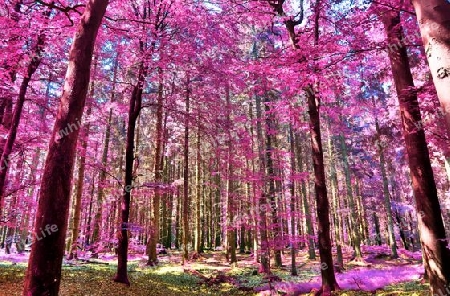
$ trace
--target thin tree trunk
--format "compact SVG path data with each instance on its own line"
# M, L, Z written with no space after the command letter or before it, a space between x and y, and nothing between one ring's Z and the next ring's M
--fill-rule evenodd
M257 125L256 123L257 131L258 146L259 164L259 172L264 174L262 188L262 192L259 197L259 211L261 244L260 253L261 258L260 261L261 265L259 271L263 273L270 274L270 250L267 231L267 222L266 218L267 204L267 198L265 192L264 194L266 181L265 162L266 162L265 157L262 146L264 142L264 139L262 129L262 111L261 100L259 96L256 96L256 111Z
M196 166L195 170L196 178L196 210L195 225L196 223L195 232L195 249L197 253L204 253L201 247L202 243L202 237L201 239L202 234L201 211L201 201L202 197L201 186L201 148L200 125L200 116L197 120L198 126L197 136L196 143Z
M131 195L131 191L133 187L133 174L134 152L136 125L140 112L142 100L142 96L146 74L146 67L142 61L139 67L138 80L137 84L134 86L131 98L130 97L129 109L127 133L125 159L125 176L124 189L121 201L121 230L118 234L118 263L117 272L114 278L114 281L130 285L127 273L128 247L129 238L128 237L128 227L130 211ZM143 43L141 40L141 50L143 47Z
M181 202L180 188L178 187L177 186L176 197L177 202L176 206L175 221L175 238L174 245L175 249L179 250L180 246L180 228ZM178 176L180 175L179 173Z
M84 183L85 167L85 160L86 162L85 154L79 156L80 158L78 168L78 178L76 187L76 191L74 205L73 220L73 224L71 240L71 245L69 253L68 260L77 259L78 257L77 255L78 239L81 217L81 208L83 187ZM86 152L87 144L87 137L82 140L81 148Z
M344 266L342 248L342 237L341 233L342 225L342 220L339 214L340 206L339 199L338 184L338 180L336 171L334 150L333 137L331 131L330 121L328 121L328 150L330 166L330 171L331 187L333 207L333 214L332 214L334 221L336 247L337 259L337 264L340 269L343 270Z
M339 137L340 141L341 150L345 176L348 203L350 210L350 216L352 224L351 231L351 237L353 245L354 251L354 260L362 260L362 255L360 245L360 239L361 241L360 232L360 220L358 214L357 206L355 202L355 197L353 193L351 177L349 164L348 160L348 156L347 147L343 133L341 133Z
M259 262L258 244L258 223L259 213L257 210L257 206L259 205L257 187L257 182L253 180L252 185L252 197L253 207L250 207L249 211L251 211L252 215L253 229L254 227L253 236L253 250L254 262L257 263ZM254 132L253 124L250 125L251 144L251 148L252 154L255 150L254 145L255 145ZM249 104L249 116L252 123L254 119L253 109L253 105L251 101ZM251 158L251 163L252 173L257 171L254 158Z
M295 192L295 181L294 176L296 171L295 160L295 143L293 129L292 125L289 125L289 131L290 151L291 155L290 156L291 173L290 188L290 217L291 239L290 243L291 249L291 275L296 276L298 275L296 264L296 249L297 247L295 231L295 203L296 199Z
M374 210L373 214L373 218L375 231L376 236L375 237L375 244L379 246L383 245L382 244L382 242L380 228L379 220L377 216L377 214Z
M188 217L189 213L189 127L190 93L190 81L188 75L187 81L187 85L185 103L185 118L184 141L184 169L183 176L184 180L183 189L183 249L182 264L184 265L187 260L189 260L188 246L189 238L189 221Z
M109 111L107 124L105 132L105 136L103 149L101 162L102 166L101 171L99 175L98 190L97 195L97 211L95 217L94 223L93 238L93 243L97 244L93 249L93 254L92 254L94 258L98 257L98 252L102 250L103 246L102 245L100 231L101 233L101 226L103 219L102 210L103 212L103 207L104 191L107 174L106 168L108 159L109 148L111 137L111 130L113 110L112 111L112 107ZM113 83L111 91L111 103L115 102L115 94L117 75L118 67L119 55L117 55L114 63L113 78Z
M266 141L266 165L269 191L268 198L269 196L272 218L272 222L274 242L274 251L275 267L282 267L282 262L280 246L280 238L281 227L278 215L277 204L276 200L275 175L275 171L273 163L273 157L272 134L275 129L273 121L274 121L269 105L270 101L266 95L265 104Z
M314 236L314 230L312 222L312 216L309 204L307 191L306 188L306 181L302 180L301 183L301 195L302 203L303 207L302 208L305 219L307 239L308 243L308 258L311 260L315 260L316 258ZM303 148L298 135L295 135L296 140L298 171L304 171L304 163L303 161L304 157Z
M384 204L386 211L388 228L388 232L389 244L391 248L391 258L398 258L397 250L397 246L395 238L394 227L391 205L390 194L388 186L388 180L386 172L385 163L384 147L381 143L380 138L381 137L380 130L378 122L378 119L375 119L375 123L377 135L377 144L379 152L381 173L383 182L383 186Z
M322 284L319 292L323 295L331 295L331 291L339 289L338 285L335 278L330 236L329 205L327 194L324 163L323 158L323 154L320 124L319 104L317 104L317 98L311 85L307 91L308 111L310 120L309 126L311 141L312 158L314 167L315 181L315 191L317 207L318 240L321 265L321 272ZM318 46L319 34L320 0L316 0L314 11L315 13L315 27L314 25L315 46Z
M227 123L227 149L228 147L227 156L227 200L228 220L227 224L229 228L227 232L228 237L228 241L227 252L230 256L230 266L237 267L236 246L236 231L237 225L234 225L235 204L234 201L234 189L235 185L234 179L233 152L233 144L231 132L232 127L231 116L231 112L230 91L228 83L226 89Z
M16 138L19 125L29 83L33 74L35 73L41 62L46 36L42 31L38 37L35 47L34 47L31 60L28 65L26 75L23 79L20 87L18 99L15 106L10 128L9 129L8 137L3 147L1 147L0 168L0 212L3 207L3 200L7 173L9 166L9 160Z
M158 185L162 180L162 148L164 139L163 138L164 134L163 127L163 86L162 69L158 68L159 75L158 98L157 102L156 119L156 137L155 158L154 163L155 181ZM148 258L147 265L152 266L156 265L158 262L156 249L160 234L159 232L160 224L160 203L161 194L160 190L156 187L152 205L153 211L153 217L151 221L150 234L150 238L148 242Z

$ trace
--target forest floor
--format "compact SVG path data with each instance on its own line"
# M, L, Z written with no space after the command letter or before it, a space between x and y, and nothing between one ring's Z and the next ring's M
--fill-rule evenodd
M196 295L308 295L320 286L320 265L318 260L309 260L306 255L299 254L297 258L298 276L290 276L288 249L283 259L286 267L272 269L274 276L269 279L257 273L257 266L250 254L238 254L238 267L232 268L226 261L224 253L219 251L207 252L183 266L181 262L181 257L179 251L169 250L169 255L160 255L160 264L156 267L145 266L145 257L137 255L130 255L129 268L130 287L115 283L111 280L117 267L114 255L105 255L100 258L82 261L63 261L63 275L60 295L67 296L90 295L147 295L151 296ZM351 250L345 251L345 270L335 275L342 290L335 294L340 296L367 295L428 295L428 286L421 283L423 268L420 263L421 257L419 252L413 253L399 250L400 259L389 259L387 247L363 247L365 264L349 262ZM0 251L0 296L21 295L28 254L5 254Z

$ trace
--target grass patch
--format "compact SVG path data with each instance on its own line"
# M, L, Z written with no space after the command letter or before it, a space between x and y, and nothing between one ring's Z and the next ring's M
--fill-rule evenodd
M419 281L412 281L410 282L400 283L398 284L387 286L384 289L376 291L375 293L370 292L354 291L342 291L336 292L332 295L347 296L370 296L374 295L385 296L429 296L429 284L423 284Z
M225 284L214 287L208 287L204 285L199 285L199 278L185 273L181 271L174 266L166 265L156 268L139 267L136 263L129 267L129 277L131 284L131 288L122 284L114 283L112 279L118 266L112 265L82 264L82 265L69 267L63 265L62 272L62 280L60 292L60 296L94 296L98 295L127 296L142 296L146 295L157 296L186 295L252 295L253 293L246 293L238 290L230 285ZM13 265L0 263L0 295L17 296L22 295L22 291L24 276L26 269L26 264Z
M131 282L131 288L111 281L118 265L83 264L72 266L63 266L62 271L63 275L60 296L94 296L98 295L125 296L142 296L147 295L151 296L192 295L255 295L255 293L239 291L234 285L224 284L210 286L200 285L197 277L183 272L179 265L166 263L156 268L150 268L136 262L130 262L129 271L129 278ZM371 295L390 296L422 296L429 295L429 284L420 284L419 280L388 286L376 293L357 291L340 291L333 294L341 296L367 296ZM0 295L21 296L26 264L13 264L0 261ZM235 278L245 287L257 287L267 283L262 274L254 274L255 268L245 267L231 269L226 274ZM281 278L285 282L306 282L317 274L315 268L298 270L300 276L291 276L289 270L279 269L273 269L274 274ZM208 277L216 274L212 269L205 268L197 270Z

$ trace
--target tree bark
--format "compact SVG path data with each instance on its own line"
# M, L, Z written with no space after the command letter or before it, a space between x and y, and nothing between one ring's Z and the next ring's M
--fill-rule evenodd
M391 254L392 258L398 258L397 247L394 230L394 225L391 206L391 202L388 184L388 180L386 172L385 162L384 147L381 143L380 138L381 135L379 126L378 119L375 119L376 130L377 134L377 144L379 152L381 173L382 177L383 187L384 203L386 210L388 229L389 244L391 248Z
M418 219L419 229L425 268L430 280L430 286L431 294L444 293L450 282L450 254L448 249L438 196L424 131L421 125L421 116L410 68L406 48L401 47L388 51L400 108L403 135L405 139L409 165ZM386 30L388 44L399 44L403 34L400 19L400 13L387 13L382 19ZM424 11L419 10L419 20L426 23L423 15ZM433 55L435 50L428 47L426 51ZM433 42L425 37L426 43ZM418 8L419 1L413 1ZM445 6L444 1L431 1L440 2ZM435 48L439 48L438 44L434 44Z
M121 229L118 235L118 265L117 272L114 278L115 282L123 283L129 286L130 284L127 273L128 241L129 243L128 232L129 227L128 227L130 211L131 193L133 186L133 169L134 159L136 123L140 113L142 100L142 96L146 74L146 67L142 60L139 67L138 81L133 90L129 105L129 109L127 133L125 157L125 176L124 189L121 201ZM141 40L141 49L143 48L143 44Z
M156 140L154 168L155 173L155 183L158 184L162 182L162 161L163 131L163 86L162 69L158 68L160 79L158 89L158 95L156 115ZM156 187L152 205L153 211L153 216L151 221L150 234L150 238L148 244L148 260L147 265L152 266L158 264L156 247L159 240L160 216L160 203L161 195L160 190Z
M450 136L450 25L450 6L447 0L411 0L415 9L420 30L429 66L440 102L445 119L448 132Z
M279 220L276 199L275 176L275 171L273 163L273 153L272 134L275 129L273 121L274 121L269 104L270 104L270 100L267 97L271 95L266 93L265 106L266 140L266 149L265 158L266 162L267 178L269 191L268 195L270 202L271 212L272 216L273 238L274 238L273 245L275 260L275 267L282 267L281 249L280 242L281 224Z
M234 185L235 181L234 180L233 151L234 151L231 130L232 130L231 113L230 91L228 83L225 90L226 94L226 100L227 114L226 118L227 136L226 144L228 149L227 154L227 201L228 221L227 225L228 229L227 234L227 240L228 244L227 248L227 252L230 256L230 265L234 267L238 266L237 265L236 248L236 231L237 225L234 225L235 204L234 199Z
M351 231L351 237L353 245L354 250L354 254L355 260L362 260L362 255L360 245L361 238L360 235L360 220L358 216L358 211L357 206L355 202L355 197L353 193L352 187L352 183L348 158L347 146L345 142L345 138L342 132L339 137L341 149L343 166L345 175L348 204L351 212L350 216L352 224Z
M290 241L291 251L291 275L296 276L298 275L296 264L296 251L297 247L295 231L295 205L296 201L295 190L295 181L294 176L296 171L295 160L295 143L293 130L292 123L289 127L290 156L291 174L291 179L289 184L290 188L290 219L291 237Z
M197 122L198 128L197 132L196 147L196 166L195 170L196 176L196 210L195 225L196 223L195 232L195 249L197 253L203 253L202 244L202 224L201 210L202 192L201 187L202 189L201 182L201 148L200 125L200 118L198 115Z
M315 236L312 219L312 214L310 209L310 205L308 200L307 187L306 181L302 179L301 184L301 197L302 205L301 209L303 212L305 219L306 232L307 236L308 246L308 257L311 261L316 259L315 246L314 236ZM300 136L295 134L295 139L297 150L297 156L298 170L303 172L305 167L304 164L304 158L307 152L303 150L302 144L300 141Z
M327 192L323 156L323 152L321 140L320 121L318 106L316 102L316 97L312 89L307 92L308 106L308 110L310 118L309 124L310 128L311 145L312 151L312 156L315 178L315 193L317 205L318 238L321 267L322 285L321 292L326 295L339 288L335 278L330 236L329 205L327 194Z
M261 235L260 244L261 244L260 251L260 267L259 271L263 273L270 274L270 248L268 239L266 211L267 211L267 198L264 192L265 188L266 179L265 164L265 157L264 150L262 146L264 139L262 129L262 111L261 100L259 96L256 96L256 115L257 121L256 127L257 131L259 164L259 172L264 176L261 184L262 190L259 191L259 200L258 204L259 206L260 237Z
M104 144L103 149L101 161L102 167L99 176L97 196L97 209L94 222L94 226L92 242L96 244L93 249L92 257L97 258L99 253L102 249L101 234L101 224L103 220L103 216L102 214L103 208L104 190L107 174L106 168L108 159L109 147L111 139L111 128L113 117L113 112L112 107L109 111L108 119L105 132ZM115 102L115 95L117 75L118 67L119 56L118 54L114 62L113 83L111 91L111 103Z
M69 208L72 174L79 130L77 129L61 139L58 134L61 130L74 125L82 117L85 101L90 79L90 69L94 46L100 24L105 13L108 1L104 0L92 0L87 2L81 21L74 36L74 40L69 53L69 63L62 96L50 142L41 185L40 197L35 224L35 233L40 233L41 229L54 226L57 230L45 238L34 243L30 256L25 281L23 295L49 295L54 296L58 295L61 277L61 264L63 258Z
M183 176L184 180L183 189L183 236L183 248L182 265L189 259L188 247L189 237L189 221L188 217L189 213L189 121L190 99L190 80L188 75L187 81L187 85L185 103L185 118L184 141L184 169Z
M333 208L333 212L332 214L334 222L335 235L335 239L337 258L337 264L342 271L344 267L342 248L342 239L343 235L341 234L342 226L342 220L339 214L340 207L339 196L339 190L338 181L335 163L335 155L333 141L333 137L331 131L330 121L328 119L328 153L330 165L330 178Z

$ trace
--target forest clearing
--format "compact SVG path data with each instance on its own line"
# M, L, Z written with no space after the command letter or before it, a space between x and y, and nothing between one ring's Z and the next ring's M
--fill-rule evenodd
M450 296L450 4L448 0L131 0L0 0L0 296L117 295L410 295Z

